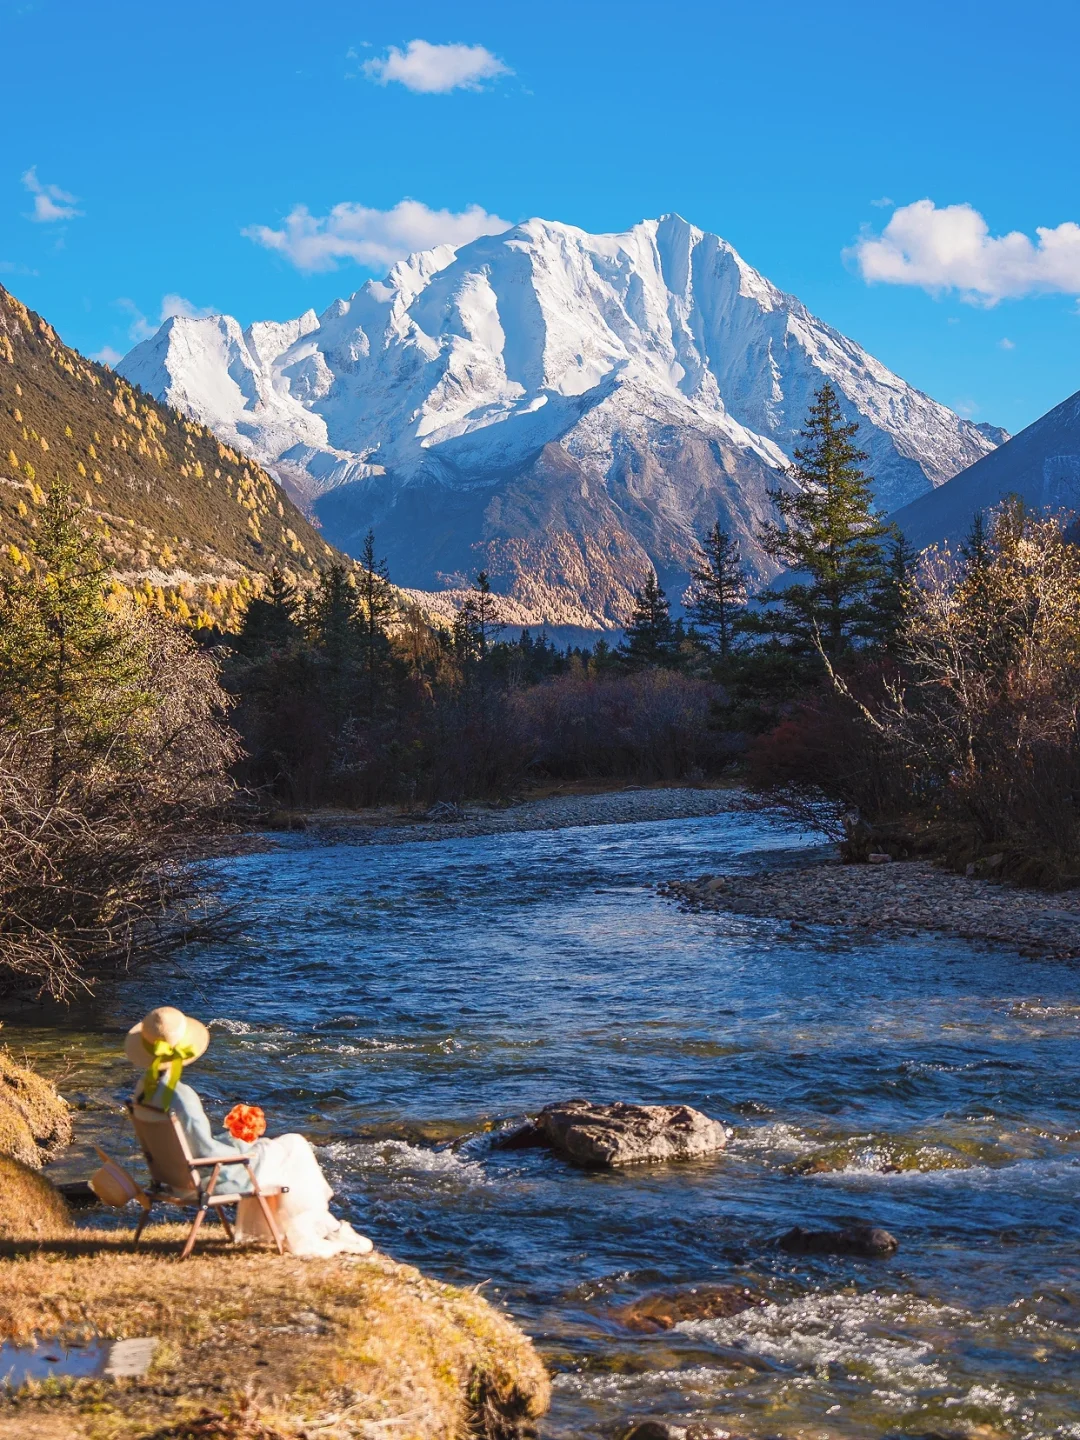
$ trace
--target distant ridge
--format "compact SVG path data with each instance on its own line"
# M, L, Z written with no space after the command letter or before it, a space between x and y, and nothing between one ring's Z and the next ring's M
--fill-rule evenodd
M896 512L892 518L918 549L941 542L954 545L970 531L975 514L992 508L1010 494L1020 495L1032 509L1080 512L1080 392L1075 394L936 490L921 497Z
M181 619L232 622L251 591L275 566L300 578L309 577L334 553L279 487L253 460L224 444L204 426L149 397L120 376L66 346L49 323L0 286L0 558L8 565L25 563L46 489L58 473L73 488L120 582L153 604L173 610Z
M462 246L418 253L318 315L242 327L233 317L172 318L120 362L120 372L268 467L321 522L326 539L355 554L370 525L398 583L424 590L456 587L485 567L496 589L547 624L591 627L619 625L650 565L675 599L684 589L693 542L720 516L738 540L757 580L774 573L757 540L816 388L829 379L868 452L879 504L892 511L992 451L1000 436L960 417L912 387L749 266L727 242L670 214L609 236L537 219Z

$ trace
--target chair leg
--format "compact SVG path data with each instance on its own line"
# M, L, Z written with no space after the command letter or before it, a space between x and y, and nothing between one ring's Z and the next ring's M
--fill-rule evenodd
M198 1232L206 1215L208 1207L204 1205L197 1212L193 1221L191 1230L179 1259L183 1261L187 1259L193 1250Z
M277 1247L279 1255L284 1255L284 1241L271 1208L267 1203L266 1197L257 1189L254 1193Z
M235 1234L233 1226L227 1215L225 1207L217 1207L217 1213L230 1242L235 1243Z
M138 1247L143 1232L147 1224L151 1212L150 1207L143 1207L141 1216L137 1224L133 1240L133 1247Z

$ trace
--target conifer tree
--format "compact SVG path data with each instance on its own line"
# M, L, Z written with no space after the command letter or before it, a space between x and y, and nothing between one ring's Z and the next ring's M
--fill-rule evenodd
M245 610L238 643L240 650L250 655L286 649L300 637L300 630L297 620L299 606L294 588L275 566L263 595L252 599Z
M390 649L387 628L396 614L397 606L385 559L376 559L374 532L368 529L359 561L358 588L361 647L366 680L368 715L375 713L380 671L386 662Z
M693 624L711 638L712 645L722 661L728 658L734 641L736 620L746 605L747 589L738 541L729 535L717 520L702 542L697 545L695 559L691 574L697 593L688 613Z
M742 629L777 637L793 651L809 655L820 647L833 664L858 643L874 639L877 626L873 603L886 569L883 540L890 531L873 512L871 482L860 466L867 456L854 444L858 423L845 423L836 393L828 382L815 394L791 472L798 489L770 491L783 523L762 527L761 542L767 553L795 575L790 585L768 589L757 597L764 608L746 616Z
M874 591L872 605L873 627L869 639L886 654L895 654L898 650L916 562L918 555L901 531L894 529L888 548L881 577Z
M341 665L356 652L359 631L356 594L349 581L346 567L339 562L334 562L321 573L316 591L309 601L309 622L315 642L332 664Z
M633 668L641 668L670 665L677 659L678 644L670 616L670 607L665 593L660 586L655 570L650 570L644 585L634 592L634 609L625 630L619 653L624 663Z
M48 787L54 801L67 777L107 751L114 766L123 762L123 750L139 712L152 710L155 701L146 688L146 658L133 631L117 624L105 605L104 584L107 568L95 539L83 531L68 487L57 476L48 493L33 551L34 562L29 574L18 573L0 586L0 709L5 725L46 744Z

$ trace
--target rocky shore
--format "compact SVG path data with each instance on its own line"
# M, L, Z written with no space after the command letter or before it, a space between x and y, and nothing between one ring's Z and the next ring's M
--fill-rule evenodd
M503 806L469 805L465 807L439 805L410 817L397 810L280 812L271 820L271 829L305 831L315 840L331 843L390 844L433 841L520 832L713 816L733 808L730 788L687 787L653 788L629 788L599 793L557 793L541 798L516 800Z
M704 875L692 880L666 882L660 890L693 911L727 912L799 923L837 925L881 932L919 933L927 931L1006 945L1032 957L1069 958L1080 956L1080 891L1033 892L983 878L946 872L926 860L869 865L834 862L748 874Z

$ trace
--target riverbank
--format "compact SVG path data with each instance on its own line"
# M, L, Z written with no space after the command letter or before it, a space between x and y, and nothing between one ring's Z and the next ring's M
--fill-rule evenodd
M380 1254L362 1259L304 1260L223 1244L212 1235L181 1268L175 1262L184 1227L166 1224L150 1229L138 1254L131 1251L129 1233L83 1230L40 1244L0 1244L0 1338L26 1345L36 1336L65 1336L70 1342L151 1337L157 1342L147 1373L119 1380L65 1378L58 1373L13 1393L0 1391L0 1440L265 1440L292 1440L305 1434L331 1440L390 1435L406 1440L439 1440L463 1434L497 1440L528 1434L549 1403L548 1375L526 1336L475 1291L439 1283Z
M1036 958L1072 958L1080 955L1080 890L1055 893L1025 890L986 879L944 871L926 860L873 865L832 862L746 874L704 875L694 880L666 882L660 890L693 911L725 912L806 924L842 926L864 931L912 934L929 932L1005 945Z
M631 787L615 790L588 790L569 787L546 795L516 800L502 806L471 804L461 807L446 805L405 817L397 809L283 811L274 816L273 829L304 831L320 842L392 845L580 827L710 817L732 809L732 787Z

